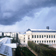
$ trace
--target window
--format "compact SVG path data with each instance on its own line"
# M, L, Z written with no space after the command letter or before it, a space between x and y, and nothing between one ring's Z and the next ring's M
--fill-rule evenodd
M30 39L30 35L28 35L28 39Z
M25 38L24 37L24 39L25 39Z
M43 36L46 37L46 35Z
M38 34L37 37L38 39Z
M36 34L35 37L36 39Z
M55 39L54 42L55 44Z
M55 34L54 37L55 39Z
M29 36L28 39L30 39Z
M49 44L51 42L49 39Z
M38 37L39 39L39 34Z
M42 37L43 39L43 34Z
M35 42L36 44L36 41Z
M43 41L42 42L43 44Z
M25 42L25 41L24 40L24 42Z
M48 39L48 34L47 37Z
M46 41L43 42L46 43Z
M50 39L50 34L49 37Z
M53 44L53 39L52 42Z
M51 38L53 38L53 35L51 35Z
M38 44L38 41L37 42Z
M32 34L32 39L34 37Z
M41 39L41 34L40 37Z
M38 35L38 38L40 38L40 35Z
M40 42L41 44L41 41Z
M48 41L47 42L48 44Z

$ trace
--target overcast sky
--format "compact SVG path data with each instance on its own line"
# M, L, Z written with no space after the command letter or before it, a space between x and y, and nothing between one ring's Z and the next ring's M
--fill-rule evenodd
M49 25L50 29L56 30L56 0L0 0L0 31L2 31L9 32L7 31L12 32L22 32L27 30L28 28L33 29L45 29L47 25L48 27Z

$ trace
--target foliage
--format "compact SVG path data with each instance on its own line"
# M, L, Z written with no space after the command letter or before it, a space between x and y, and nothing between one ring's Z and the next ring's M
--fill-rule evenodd
M29 48L23 47L19 47L19 45L16 49L15 56L36 56L27 49Z
M16 43L16 41L13 37L12 42L12 43Z
M3 37L1 36L0 36L1 39Z
M37 44L31 41L28 41L28 46L35 51L38 55L39 56L56 56L56 49L53 48L48 46L49 45L41 44Z

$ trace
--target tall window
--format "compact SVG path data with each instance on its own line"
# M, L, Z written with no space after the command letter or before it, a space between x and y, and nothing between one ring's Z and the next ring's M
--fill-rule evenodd
M38 37L39 39L39 34Z
M55 34L54 37L55 39Z
M43 36L46 37L46 35Z
M46 41L43 42L46 43Z
M32 34L32 39L34 37Z
M36 34L35 37L36 39Z
M48 34L47 37L48 39Z
M36 41L35 42L36 44Z
M52 42L53 44L53 39Z
M25 40L25 37L24 38Z
M40 42L41 44L41 41Z
M50 34L49 37L50 39Z
M47 42L48 44L48 39Z
M30 35L28 35L28 39L30 39Z
M40 37L41 39L41 34Z
M42 42L43 44L43 41Z
M55 44L55 39L54 42Z
M24 40L24 42L25 42L25 41Z
M49 39L49 44L51 42Z
M42 37L43 39L43 34Z
M38 44L38 41L37 42Z
M38 39L38 34L37 37Z
M53 35L51 35L51 38L53 38Z

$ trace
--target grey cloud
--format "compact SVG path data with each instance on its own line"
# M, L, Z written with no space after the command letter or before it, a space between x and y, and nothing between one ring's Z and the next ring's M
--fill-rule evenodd
M22 18L27 15L30 14L31 10L33 12L32 10L39 8L47 7L56 6L56 0L23 0L25 1L21 0L5 0L5 2L2 1L1 3L1 7L0 10L1 8L0 13L0 24L5 25L11 25L18 21L24 20Z

